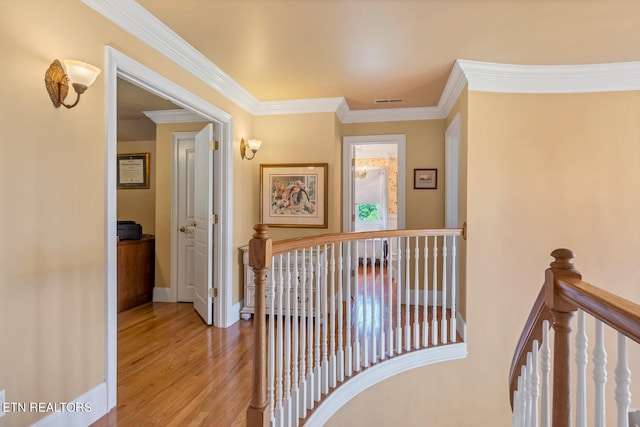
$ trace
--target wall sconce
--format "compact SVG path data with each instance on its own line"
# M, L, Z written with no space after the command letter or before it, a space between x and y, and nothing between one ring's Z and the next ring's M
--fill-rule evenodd
M255 154L259 149L262 143L261 140L250 139L246 141L242 137L240 147L241 158L243 159L252 160L255 156ZM250 158L247 153L247 149L251 150L253 154Z
M88 87L92 85L102 70L90 64L75 60L64 59L65 69L56 58L45 73L45 86L54 105L57 108L62 105L70 109L77 105L80 99L80 95L86 91ZM77 94L77 100L71 105L63 103L68 93L69 80Z

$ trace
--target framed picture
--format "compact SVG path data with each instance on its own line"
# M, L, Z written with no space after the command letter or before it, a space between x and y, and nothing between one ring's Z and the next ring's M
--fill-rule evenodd
M290 227L327 228L327 196L328 192L327 181L328 163L313 164L309 162L299 164L260 164L260 222L273 227Z
M437 169L414 169L414 189L437 189Z
M149 153L136 153L132 154L117 154L117 188L120 189L149 189Z

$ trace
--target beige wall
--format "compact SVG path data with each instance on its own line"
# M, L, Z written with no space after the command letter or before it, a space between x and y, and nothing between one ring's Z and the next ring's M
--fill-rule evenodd
M27 2L0 2L0 37L5 65L0 72L3 81L12 82L3 89L4 102L0 103L0 131L5 142L0 160L0 185L3 202L0 208L0 219L3 229L0 245L0 325L15 325L2 328L0 352L0 389L6 390L7 401L61 402L74 399L105 381L105 136L105 82L103 73L83 96L78 106L70 110L53 108L43 85L44 73L53 59L76 58L95 64L104 70L104 47L110 45L232 115L234 135L251 134L253 125L251 116L176 64L126 33L77 0L35 0ZM249 239L254 220L238 215L233 222L233 245L238 246ZM12 414L0 418L0 426L29 425L46 414ZM237 151L239 140L234 138L234 184L244 180ZM251 195L234 198L234 212L243 212L251 202ZM64 25L71 18L82 25Z
M569 247L577 253L576 264L585 280L639 302L637 256L640 251L640 200L637 196L637 185L640 180L640 122L636 119L640 106L640 92L563 95L518 95L471 92L468 96L468 137L467 220L469 224L467 275L467 318L469 355L467 359L419 369L392 378L363 392L332 418L330 426L400 425L422 426L427 418L429 425L456 425L508 426L510 422L507 376L514 348L531 306L541 286L551 250L558 247ZM638 346L630 345L629 359L632 372L640 372ZM609 361L615 361L615 345L609 345ZM632 385L632 395L638 396L640 387L636 380ZM614 414L612 409L608 411L612 425Z
M274 227L270 228L269 233L273 240L321 234L329 232L339 232L341 228L340 220L341 190L341 165L338 160L341 156L341 145L337 144L335 135L336 129L335 113L314 113L310 114L280 115L274 116L255 116L255 137L264 141L262 147L251 162L254 187L253 198L257 202L259 198L260 164L303 163L328 163L328 225L327 229L315 228L284 228ZM253 219L258 223L259 207L256 202Z
M117 145L117 154L149 153L149 189L143 189L134 188L130 189L117 189L117 220L133 220L142 225L142 233L155 235L156 225L156 156L155 141L119 141Z
M406 228L440 228L444 226L444 133L446 129L446 120L432 120L428 121L412 121L369 123L346 124L342 126L343 136L381 135L388 134L406 134L406 168L399 167L399 173L404 173L406 181ZM436 190L413 190L413 172L414 168L438 168L438 185Z

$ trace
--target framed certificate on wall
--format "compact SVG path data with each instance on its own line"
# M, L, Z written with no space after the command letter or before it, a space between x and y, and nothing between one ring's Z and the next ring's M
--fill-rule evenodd
M117 189L149 189L149 153L134 153L130 154L117 154Z

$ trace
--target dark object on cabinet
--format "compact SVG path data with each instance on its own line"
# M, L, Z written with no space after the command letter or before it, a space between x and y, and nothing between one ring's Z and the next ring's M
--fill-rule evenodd
M117 235L120 240L140 240L142 237L142 226L139 224L137 224L133 221L117 221Z
M155 255L155 240L153 236L145 235L139 240L127 240L118 242L117 253L117 311L120 312L152 300L154 281Z

